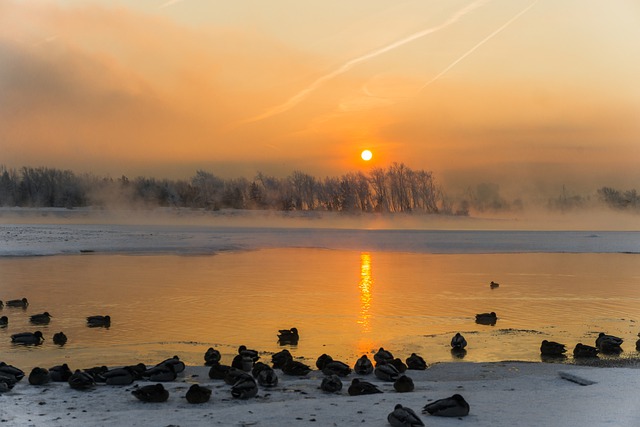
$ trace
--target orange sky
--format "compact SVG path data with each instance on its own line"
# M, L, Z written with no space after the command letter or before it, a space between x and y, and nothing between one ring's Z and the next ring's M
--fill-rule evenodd
M605 2L598 0L421 0L390 2L386 0L318 1L285 0L222 2L199 0L139 0L135 2L104 0L30 1L0 0L0 163L6 167L47 166L105 175L189 178L200 168L225 177L252 176L258 171L282 177L297 169L322 177L401 161L414 169L431 170L443 185L458 189L481 182L495 182L511 188L560 190L563 184L579 192L607 185L628 189L640 187L640 5L636 0ZM365 165L358 155L364 147L373 150L374 160Z

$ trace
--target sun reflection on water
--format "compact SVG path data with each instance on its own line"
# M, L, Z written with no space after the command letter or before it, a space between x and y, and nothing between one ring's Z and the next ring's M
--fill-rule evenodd
M370 311L372 300L372 291L373 283L371 256L369 253L361 253L360 258L360 279L359 283L360 297L360 315L358 319L358 324L360 324L362 328L362 332L366 333L370 332L370 320L371 316Z

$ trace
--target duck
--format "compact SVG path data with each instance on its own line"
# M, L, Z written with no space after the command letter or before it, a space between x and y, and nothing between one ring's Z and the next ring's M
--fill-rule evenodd
M282 368L282 372L287 375L298 376L304 376L311 372L311 368L307 365L301 362L292 360L287 362Z
M164 360L156 365L157 366L166 366L171 365L176 373L180 373L184 371L185 369L185 363L180 360L179 356L175 355L172 357Z
M12 343L16 344L29 345L40 345L44 340L44 338L41 331L36 331L34 332L26 332L14 334L11 337Z
M400 373L405 373L408 368L406 364L399 358L394 358L389 364L393 365L398 371Z
M267 369L272 369L270 366L265 363L261 362L256 362L253 366L251 373L254 378L257 378L262 370Z
M367 395L372 394L383 393L378 387L371 383L366 381L361 380L357 378L354 378L351 383L348 389L348 394L351 396Z
M50 323L50 320L52 316L46 311L45 312L37 314L31 315L30 318L30 322L34 324L44 325Z
M109 315L96 315L92 316L88 316L86 319L87 321L87 326L92 327L110 327L110 325L111 319Z
M0 374L11 376L17 382L21 381L24 378L25 374L21 369L3 362L0 362Z
M49 371L47 369L38 367L34 367L28 376L28 380L29 384L34 385L43 385L49 383L51 379L49 375Z
M231 393L234 398L241 399L248 399L256 396L258 391L258 387L254 379L249 375L245 375L238 379L238 382L234 383L231 389Z
M378 378L383 381L392 382L398 378L400 374L396 367L389 363L387 364L378 364L374 370L374 375Z
M419 427L425 425L416 413L411 409L400 404L396 404L393 411L387 415L387 419L389 423L392 427Z
M248 372L252 370L254 363L254 361L250 354L246 353L238 354L233 358L231 365L232 367Z
M467 342L464 336L458 332L452 337L450 345L454 349L463 349L467 346Z
M80 370L76 370L69 378L67 382L71 388L78 390L87 390L95 386L95 381L93 376L86 372Z
M224 378L224 382L229 385L233 385L234 384L242 378L245 377L251 377L251 375L244 371L243 370L232 367L231 367Z
M497 288L501 285L499 283L492 281L490 283L490 288L493 289Z
M188 390L185 397L188 403L195 404L199 404L208 402L213 391L209 388L201 386L198 384L192 384Z
M341 380L338 375L333 374L331 375L325 376L322 380L320 387L321 390L327 393L337 393L342 389L343 385Z
M320 370L322 370L327 363L333 361L332 357L326 354L321 354L316 361L316 367Z
M424 406L422 413L429 413L430 415L446 417L462 417L468 415L470 408L469 404L466 401L460 394L455 394L450 397L434 401Z
M294 328L279 330L278 337L278 341L280 345L284 345L288 344L293 345L297 345L299 340L299 334L297 328L293 327Z
M164 382L173 381L177 378L177 374L175 370L174 365L170 364L164 365L160 364L146 370L142 375L142 377L150 381L155 382Z
M231 368L231 366L218 363L214 364L212 364L209 370L208 375L210 379L213 379L224 380Z
M15 385L18 381L16 378L9 374L0 373L0 392L5 392L11 390Z
M52 339L54 344L61 346L65 345L67 341L67 337L63 332L59 332L54 334Z
M165 389L163 385L158 383L159 384L149 385L143 386L135 389L131 392L133 396L140 400L144 402L163 402L167 401L169 396L169 392Z
M6 301L6 306L9 307L28 308L26 307L30 304L29 303L27 298L18 299L10 300Z
M131 367L123 367L121 368L117 368L111 369L101 375L107 385L130 385L137 379L138 375Z
M540 351L542 356L560 357L564 357L564 353L567 351L565 345L554 341L543 340L541 344Z
M292 361L293 357L287 349L284 349L272 355L271 362L272 360L272 367L275 369L281 369L288 361Z
M248 349L245 345L240 345L238 349L238 354L241 355L245 355L251 358L253 362L259 361L260 357L257 351L252 349Z
M573 354L574 358L591 358L598 357L599 350L595 347L578 343L573 350Z
M374 354L374 361L378 364L391 362L394 358L393 354L390 351L386 350L382 347L380 347L378 351Z
M104 382L105 381L103 375L104 374L109 371L109 367L103 365L101 366L96 366L82 370L84 372L90 375L94 380L95 381L100 382Z
M128 369L129 369L134 376L134 380L138 380L142 379L142 375L147 369L146 365L143 363L138 363L134 365L128 365L124 367Z
M4 327L8 326L8 318L7 316L3 316L1 317L0 318L0 327Z
M600 332L595 342L596 346L601 353L608 354L618 354L622 352L621 345L623 343L623 339L615 336L606 334L604 332Z
M49 369L49 373L51 381L58 382L67 382L73 373L69 367L65 362L64 364L55 366Z
M398 392L402 393L407 392L412 392L415 388L413 380L409 377L405 375L400 375L395 381L393 385L394 389Z
M359 375L367 375L373 373L374 368L372 363L366 354L360 357L355 363L354 367L354 371Z
M270 367L266 366L266 367L258 372L257 379L258 384L263 387L273 387L277 386L278 382L278 377L275 371Z
M491 326L495 325L497 320L497 316L495 312L491 312L489 313L484 313L476 314L475 318L475 322L479 324L487 325L491 325Z
M412 353L408 358L407 356L406 362L407 368L411 370L426 370L427 368L427 364L423 358L417 354L416 353Z
M220 351L211 347L209 347L205 353L204 355L205 365L208 366L218 363L221 361L221 355Z

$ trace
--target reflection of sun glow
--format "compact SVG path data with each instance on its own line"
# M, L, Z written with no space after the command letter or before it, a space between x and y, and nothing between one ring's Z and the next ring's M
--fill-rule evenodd
M363 328L363 332L369 332L369 320L371 316L369 312L371 306L372 294L373 279L371 265L371 255L368 253L362 253L360 257L361 262L360 269L360 279L359 283L360 295L360 315L358 322Z

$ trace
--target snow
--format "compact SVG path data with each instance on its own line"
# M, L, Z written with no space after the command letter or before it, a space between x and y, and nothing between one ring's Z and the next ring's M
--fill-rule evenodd
M471 407L470 414L461 421L421 414L422 421L429 426L590 426L640 426L640 413L637 391L640 386L640 371L632 368L575 367L557 364L512 362L435 364L425 371L406 371L417 386L411 393L396 393L391 383L380 381L372 375L360 377L379 386L383 394L349 397L346 390L355 373L343 379L344 389L336 394L326 394L318 389L322 376L321 372L313 371L305 377L287 377L277 370L280 380L278 387L269 390L261 388L257 397L243 401L232 399L228 385L221 381L208 379L207 367L189 367L175 381L163 384L170 394L168 401L163 403L142 403L130 394L133 386L114 386L98 385L90 391L75 391L65 383L54 383L44 386L30 386L25 378L10 391L0 395L0 421L6 426L105 426L116 425L139 426L189 426L212 425L237 426L346 426L350 425L387 426L386 416L398 402L420 414L427 402L459 393L468 401ZM186 402L185 393L192 382L213 388L211 401L194 406ZM586 386L562 379L560 372L595 382Z

